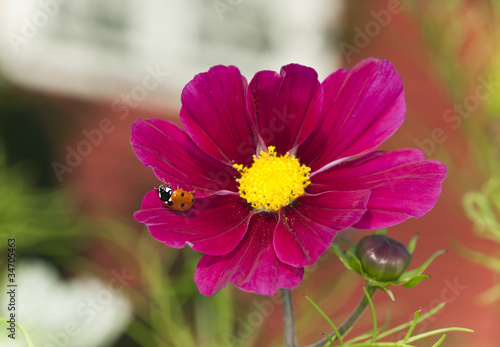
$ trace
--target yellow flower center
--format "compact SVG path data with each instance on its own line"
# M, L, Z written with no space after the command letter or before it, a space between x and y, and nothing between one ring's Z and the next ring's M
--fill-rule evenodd
M277 211L282 207L289 205L294 199L304 194L306 188L310 183L309 176L310 168L300 164L299 160L293 156L290 156L288 152L283 156L275 153L275 147L269 146L267 152L261 151L259 157L253 156L253 163L249 168L239 164L232 165L242 174L240 178L235 180L239 183L239 192L241 197L245 199L256 209L274 210Z

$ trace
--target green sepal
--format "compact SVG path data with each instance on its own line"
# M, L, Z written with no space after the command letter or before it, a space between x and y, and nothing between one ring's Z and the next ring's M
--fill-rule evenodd
M367 285L370 286L377 287L381 289L386 287L390 285L393 285L398 284L393 281L386 281L382 282L367 276L365 278L367 282Z
M349 269L350 270L358 272L360 275L361 273L356 270L351 266L349 257L345 254L337 244L332 244L332 249L334 252L339 258L345 267Z
M357 257L355 253L356 252L350 251L352 250L348 250L345 252L349 260L349 264L352 269L363 276L366 277L365 273L364 273L362 265L360 261Z
M440 250L427 259L426 261L417 268L409 271L404 272L404 273L399 277L398 282L406 282L412 279L412 278L422 274L425 270L436 257L447 252L446 250Z
M370 286L375 287L382 290L390 297L391 301L395 302L395 298L393 293L390 289L386 288L392 285L398 285L398 283L394 282L380 282L370 278L365 277L367 285Z
M380 288L389 296L392 302L395 302L395 298L391 290L385 287Z
M429 275L421 274L422 275L418 275L412 278L406 282L402 284L405 287L409 289L412 288L420 283L422 280L430 278L430 276Z

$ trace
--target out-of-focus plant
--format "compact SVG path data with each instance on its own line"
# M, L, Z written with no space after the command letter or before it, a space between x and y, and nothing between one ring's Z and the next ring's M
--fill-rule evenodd
M499 20L500 16L500 7L497 1L489 0L470 1L466 0L435 1L430 0L421 1L404 1L404 8L417 19L429 49L428 53L436 67L436 71L446 83L453 100L461 100L464 96L464 91L474 86L470 83L484 72L495 60L498 49L497 45L500 34Z
M500 51L498 45L500 38L500 6L498 1L490 0L470 1L464 0L442 1L425 0L416 2L406 2L406 6L419 22L429 48L428 52L436 69L446 86L453 104L453 119L449 114L445 120L449 127L447 133L459 132L466 136L466 140L476 162L474 166L476 173L486 178L498 176L499 171L500 153ZM462 184L471 180L463 179Z
M7 238L16 238L17 243L21 245L23 253L33 254L39 256L66 256L75 251L68 248L68 243L81 233L80 223L75 223L77 215L68 195L53 189L44 189L36 188L29 184L23 169L23 165L8 166L5 153L0 147L0 206L0 243L7 244ZM0 264L4 264L6 259L1 257Z
M420 22L438 71L450 90L452 99L458 103L464 103L468 98L477 102L477 106L463 117L460 130L466 137L469 147L473 151L475 163L474 167L485 182L480 188L472 189L463 196L463 207L466 214L474 224L474 231L478 236L500 244L500 49L498 45L500 38L500 2L492 0L469 1L461 0L451 1L426 1L412 2L411 7ZM500 257L469 249L457 243L456 249L463 256L500 274ZM481 304L488 304L500 300L500 282L479 296ZM477 94L480 87L481 93Z
M500 247L500 180L496 178L487 182L481 190L469 192L464 196L463 203L464 209L467 215L474 223L474 230L478 236L496 242ZM496 255L489 255L482 252L472 250L458 244L457 249L462 255L475 262L490 269L500 276L500 256ZM500 299L500 283L498 283L482 293L479 298L479 303L486 305L496 302Z

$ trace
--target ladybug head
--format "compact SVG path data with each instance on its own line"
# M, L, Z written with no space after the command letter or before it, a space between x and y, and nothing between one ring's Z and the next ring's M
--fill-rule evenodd
M161 201L169 201L173 192L173 191L171 188L164 185L161 185L158 189L158 191L159 197Z

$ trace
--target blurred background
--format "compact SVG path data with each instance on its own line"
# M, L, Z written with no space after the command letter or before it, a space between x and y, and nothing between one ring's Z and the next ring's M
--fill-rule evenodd
M417 309L426 312L442 302L448 303L438 314L416 327L417 333L452 326L472 328L474 333L450 333L442 346L498 346L500 314L500 224L497 219L500 205L500 21L500 5L494 0L404 1L319 0L314 2L247 0L179 1L99 0L0 0L0 285L0 318L8 318L7 273L8 238L16 238L17 320L38 346L282 346L281 306L272 298L240 292L230 285L213 297L200 296L192 277L200 255L190 249L173 250L154 240L133 217L145 193L159 184L153 173L138 161L129 143L131 124L138 118L163 118L179 123L180 91L195 75L217 64L237 65L249 81L259 69L279 70L282 65L294 62L314 67L322 79L340 67L349 68L368 56L390 60L403 78L408 109L404 125L382 148L415 147L448 165L448 175L436 208L421 219L413 219L389 229L388 235L405 243L416 233L421 233L413 263L418 265L440 248L450 252L436 259L426 272L432 277L413 289L395 288L396 304L381 292L374 298L381 323L390 309L392 326L410 320ZM306 274L303 283L293 291L299 343L304 346L318 340L331 329L301 294L307 294L339 325L362 297L361 279L345 270L333 253L327 252ZM28 346L18 329L16 340L6 338L7 325L1 322L0 346ZM353 334L369 330L372 321L367 317L358 322ZM347 230L341 236L356 241L369 231ZM420 345L433 345L431 338Z

